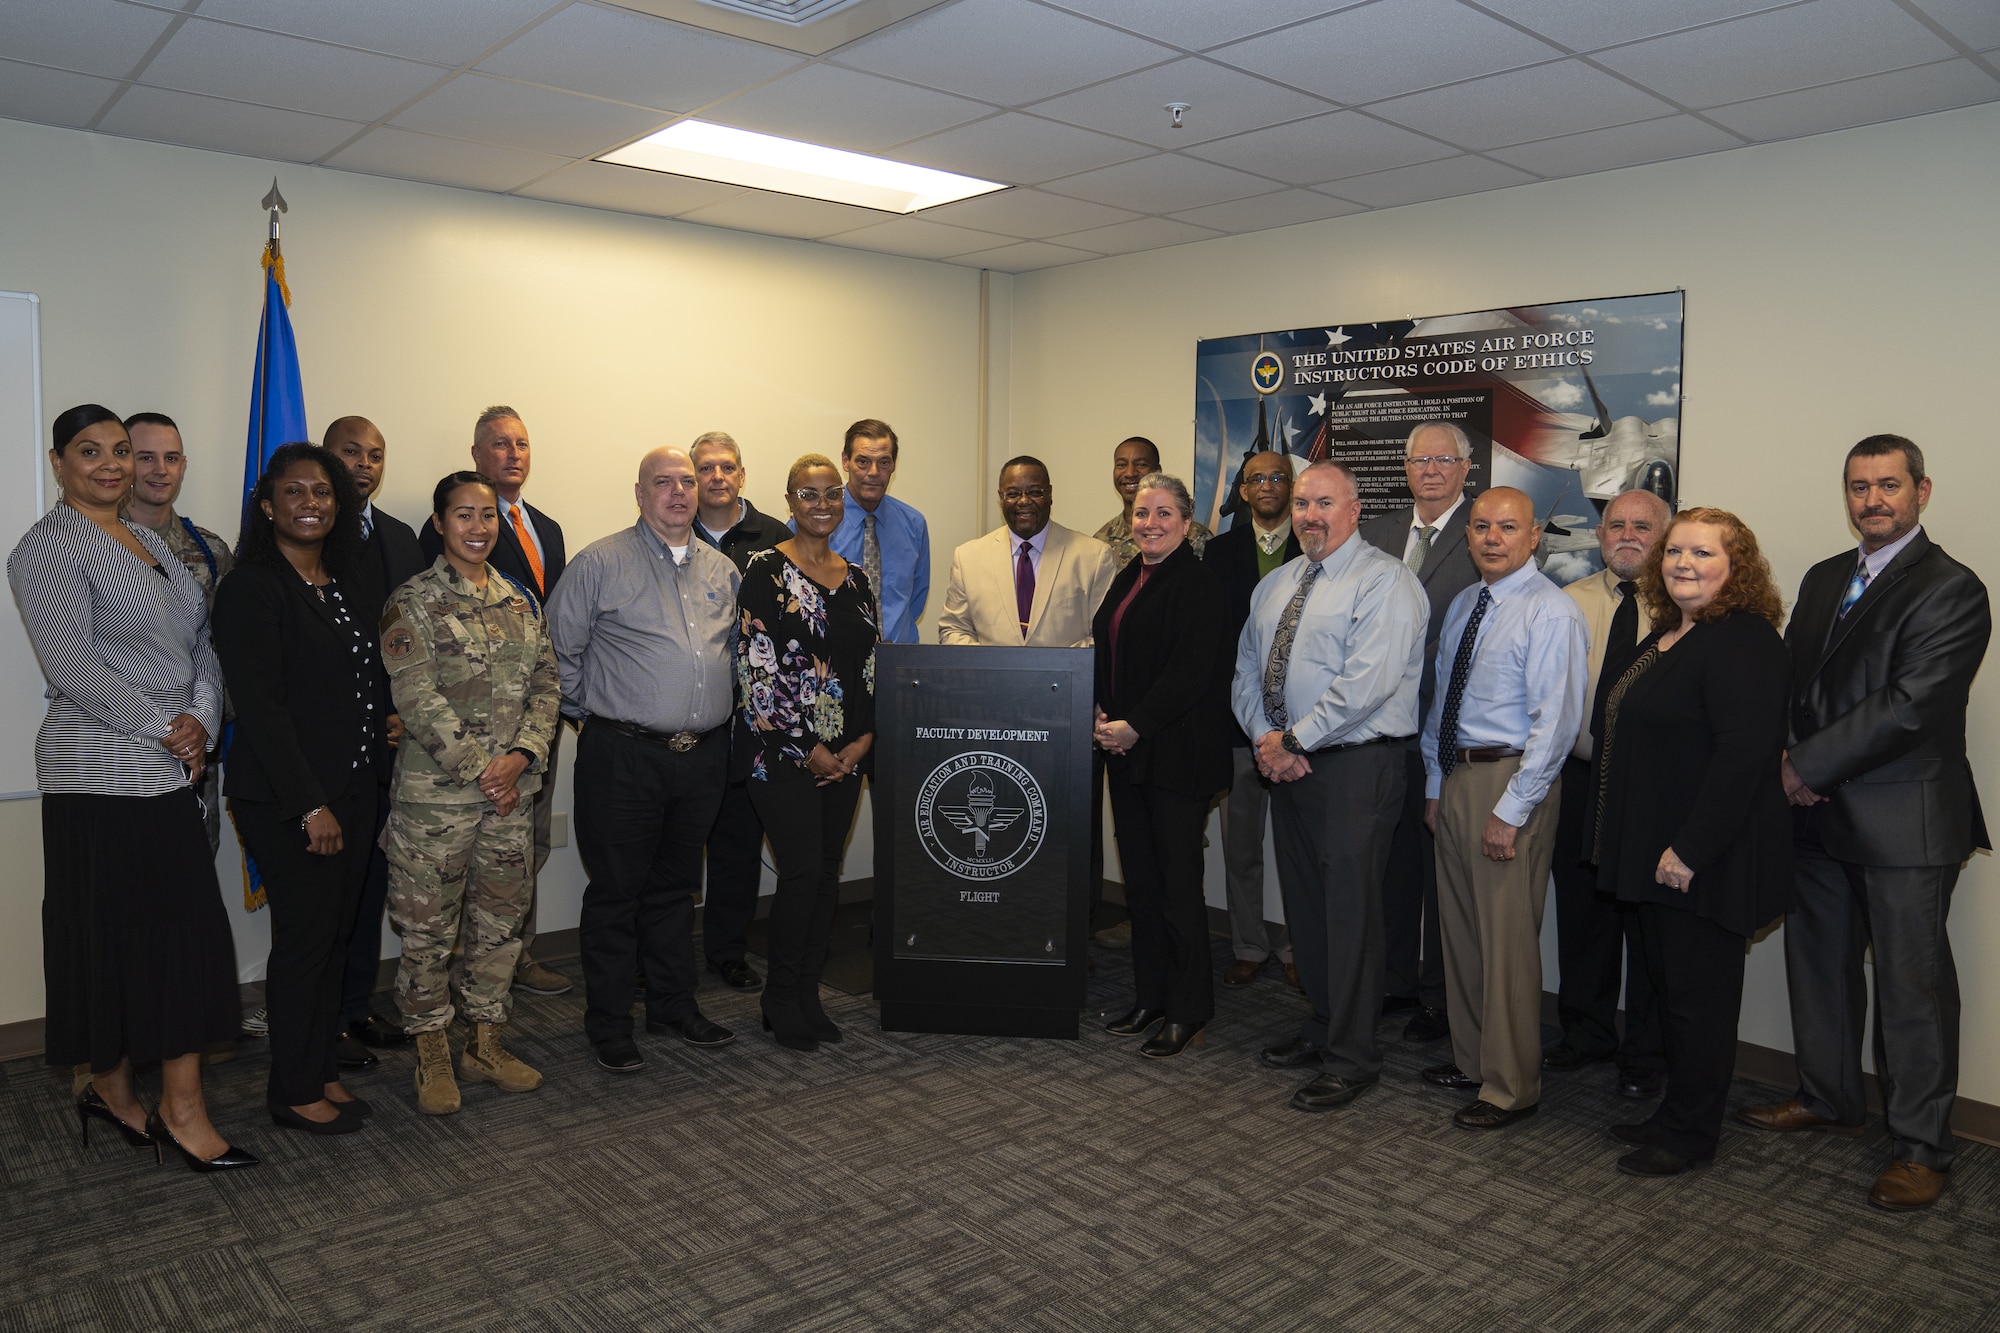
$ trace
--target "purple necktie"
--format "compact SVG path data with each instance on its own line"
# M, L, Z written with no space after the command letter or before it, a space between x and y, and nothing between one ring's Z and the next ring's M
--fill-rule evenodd
M1035 590L1036 577L1029 544L1025 541L1020 544L1015 575L1018 619L1023 639L1027 639Z

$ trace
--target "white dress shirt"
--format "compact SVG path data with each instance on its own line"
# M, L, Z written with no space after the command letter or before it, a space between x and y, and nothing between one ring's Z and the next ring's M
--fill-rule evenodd
M1412 518L1403 553L1403 558L1406 564L1417 546L1420 531L1427 526L1434 528L1432 543L1433 550L1465 505L1465 498L1462 494L1457 501L1434 521L1427 524L1412 510Z

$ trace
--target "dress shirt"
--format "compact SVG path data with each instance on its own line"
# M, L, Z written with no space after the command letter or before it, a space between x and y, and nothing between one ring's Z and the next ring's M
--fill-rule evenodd
M920 511L886 493L874 513L882 564L882 587L874 590L880 602L883 642L918 643L918 622L925 608L930 584L930 549L927 523ZM858 568L862 567L863 521L868 512L849 494L841 523L829 541L833 550Z
M1414 506L1411 511L1412 518L1402 555L1406 564L1418 544L1420 530L1428 525L1435 530L1432 545L1435 550L1439 538L1448 530L1448 525L1452 524L1466 503L1462 493L1457 501L1434 521L1427 524L1417 515Z
M513 527L513 515L517 511L523 527L534 544L537 559L546 565L547 553L540 535L536 529L533 517L524 502L518 499L512 502L500 497L498 501L499 521L509 527Z
M1588 631L1582 611L1531 561L1490 586L1480 581L1460 591L1448 608L1437 648L1437 693L1424 726L1422 746L1426 772L1426 798L1438 798L1443 776L1437 751L1441 718L1462 633L1482 588L1491 588L1491 602L1481 624L1458 716L1458 748L1514 747L1525 751L1493 813L1506 823L1520 828L1547 794L1587 717Z
M1920 524L1898 540L1872 553L1866 552L1865 547L1857 546L1858 559L1866 562L1871 584L1887 567L1922 531Z
M665 733L706 732L728 721L732 707L732 644L741 576L730 559L700 542L689 542L684 565L677 565L658 536L643 522L592 544L573 561L546 606L561 679L563 714L576 719L595 715Z
M1326 557L1301 609L1285 677L1286 708L1294 738L1305 751L1390 737L1412 737L1418 730L1418 694L1429 606L1419 580L1404 565L1362 540L1357 531ZM1263 705L1263 681L1270 646L1286 608L1311 564L1302 554L1259 583L1253 595L1250 615L1239 638L1231 702L1238 722L1253 741L1272 730Z
M1276 527L1268 531L1252 518L1251 523L1253 535L1260 552L1267 557L1275 555L1283 549L1292 531L1289 518L1282 518Z
M1563 591L1578 607L1584 616L1588 638L1588 664L1585 699L1595 699L1613 620L1624 598L1618 590L1619 578L1608 568L1563 587ZM1595 741L1587 725L1580 728L1572 752L1574 758L1587 763L1592 757ZM1650 630L1650 622L1643 604L1637 608L1635 635L1631 644L1623 645L1628 651L1646 638Z

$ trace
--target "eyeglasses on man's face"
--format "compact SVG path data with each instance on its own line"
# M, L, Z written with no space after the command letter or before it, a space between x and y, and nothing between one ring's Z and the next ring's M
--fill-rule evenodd
M1276 486L1289 482L1291 479L1288 473L1280 471L1269 472L1243 475L1243 484L1253 487Z
M1047 500L1051 493L1048 487L1031 486L1026 488L1009 488L1000 492L1003 502L1011 504L1025 500L1039 502Z
M1411 456L1406 458L1406 465L1413 469L1422 470L1430 468L1448 469L1467 461L1454 454L1452 455L1435 455Z

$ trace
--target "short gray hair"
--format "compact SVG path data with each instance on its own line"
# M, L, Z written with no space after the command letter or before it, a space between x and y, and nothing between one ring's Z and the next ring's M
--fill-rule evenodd
M712 445L725 448L734 456L739 466L743 463L740 447L731 434L724 431L709 431L698 436L689 447L688 452L691 459L696 451L705 446Z
M497 420L504 419L522 420L520 413L510 406L502 405L490 405L482 411L475 422L474 433L475 440L483 427Z
M1344 478L1351 498L1359 498L1358 477L1350 465L1338 459L1325 458L1309 463L1296 480L1303 481L1305 477L1316 471L1332 471Z
M1435 430L1447 433L1454 439L1456 455L1461 459L1470 458L1472 451L1471 441L1464 430L1451 422L1440 420L1431 420L1418 423L1412 430L1406 440L1406 457L1414 446L1415 439L1424 431Z
M1140 480L1135 494L1150 489L1162 489L1174 496L1178 510L1184 519L1192 522L1194 506L1190 494L1182 481L1164 472L1156 471L1148 474Z
M1628 496L1644 496L1657 507L1656 518L1663 523L1671 522L1676 512L1675 507L1663 497L1652 491L1641 487L1632 487L1615 494L1605 505L1601 515L1608 518L1613 506Z

